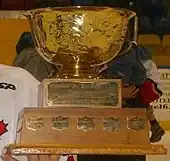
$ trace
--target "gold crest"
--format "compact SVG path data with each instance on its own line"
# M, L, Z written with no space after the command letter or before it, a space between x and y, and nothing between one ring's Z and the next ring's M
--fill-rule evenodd
M52 125L53 123L52 128L58 131L62 131L69 128L69 118L68 117L64 117L60 116L58 117L53 117L52 120Z
M29 116L31 117L27 117L26 120L26 127L31 130L34 131L38 130L44 127L44 121L42 117L36 116Z

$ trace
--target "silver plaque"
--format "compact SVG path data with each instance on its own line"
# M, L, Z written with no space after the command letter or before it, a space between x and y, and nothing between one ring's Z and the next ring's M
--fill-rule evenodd
M115 117L107 117L109 118L104 118L103 121L103 129L107 131L114 132L112 131L116 131L120 129L121 125L120 119Z
M132 118L127 118L127 128L134 131L139 131L144 129L145 127L145 121L147 121L143 118L138 117L134 117Z
M121 103L119 95L120 93L120 85L118 81L112 80L102 80L104 79L96 80L92 79L86 80L72 80L60 79L58 80L52 80L52 81L48 83L47 88L48 89L47 94L47 106L72 106L76 107L93 106L99 107L108 106L106 107L120 106Z
M78 126L77 124L78 128L79 129L84 131L88 131L96 129L95 128L95 124L94 119L89 117L85 116L86 117L78 118Z

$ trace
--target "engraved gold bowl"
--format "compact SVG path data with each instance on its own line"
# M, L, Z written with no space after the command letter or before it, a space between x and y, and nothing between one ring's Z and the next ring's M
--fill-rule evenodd
M135 13L129 10L116 8L100 7L82 7L75 7L46 8L27 11L24 15L28 18L31 28L33 37L35 41L36 48L38 52L45 60L58 66L60 70L65 77L69 76L76 77L81 77L85 75L91 76L95 73L92 67L100 65L105 63L117 56L121 49L123 44L127 29L128 22L131 18L135 16Z

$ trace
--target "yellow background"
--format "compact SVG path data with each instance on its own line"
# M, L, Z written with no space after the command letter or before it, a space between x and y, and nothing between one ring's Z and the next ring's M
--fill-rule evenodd
M24 31L30 31L28 21L25 19L0 19L0 63L7 64L7 65L11 65L13 60L15 57L16 52L15 51L15 47L18 40L21 35Z

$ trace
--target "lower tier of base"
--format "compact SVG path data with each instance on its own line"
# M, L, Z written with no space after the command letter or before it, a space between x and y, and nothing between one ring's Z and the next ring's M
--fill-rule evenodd
M99 146L83 147L69 146L65 147L57 145L26 145L16 144L12 144L7 147L8 149L12 154L13 155L23 155L28 154L26 155L39 154L50 154L54 155L54 154L58 155L63 154L94 154L99 155L103 154L114 155L114 154L121 155L166 155L167 153L167 149L162 145L141 145L143 146L135 145L115 145L111 147L104 148Z

